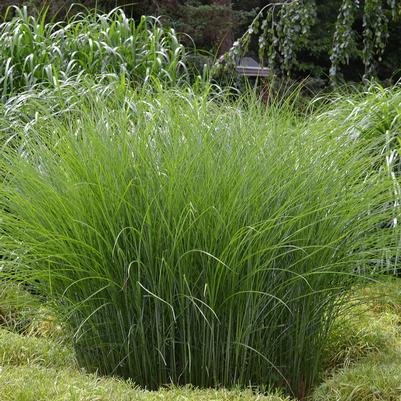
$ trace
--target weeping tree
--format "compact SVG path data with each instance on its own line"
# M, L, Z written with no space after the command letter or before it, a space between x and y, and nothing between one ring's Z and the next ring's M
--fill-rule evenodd
M268 67L275 76L293 77L295 69L300 66L299 55L311 48L316 38L312 38L312 33L318 29L323 20L318 16L320 8L328 6L319 0L285 0L271 2L260 10L242 37L235 41L230 50L220 59L213 69L215 73L225 69L230 69L235 65L239 58L249 51L250 47L257 48L260 61L263 65ZM333 23L333 31L331 35L330 51L326 54L330 61L329 75L331 82L335 84L342 79L342 69L349 63L351 58L363 65L363 79L369 79L375 77L378 65L382 60L390 34L389 25L399 22L401 15L401 3L396 0L338 0L336 19Z

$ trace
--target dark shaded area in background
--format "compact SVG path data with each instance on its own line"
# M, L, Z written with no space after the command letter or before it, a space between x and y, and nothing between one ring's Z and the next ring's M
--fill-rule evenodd
M206 50L213 55L220 55L229 49L235 39L242 35L260 8L269 3L265 0L139 0L131 2L126 0L3 0L0 5L0 13L4 14L5 10L12 4L20 6L27 5L32 13L48 5L49 9L49 15L60 19L64 18L69 9L72 13L84 10L79 4L87 8L97 8L103 11L108 11L116 7L123 7L126 14L138 19L142 15L153 15L162 16L166 24L173 27L182 34L181 38L183 42L190 46L195 44L198 49ZM342 0L317 0L317 15L318 23L313 27L307 48L303 50L296 56L298 61L293 71L293 79L309 78L317 88L327 85L330 65L330 54L337 15ZM377 71L378 78L386 83L401 78L401 25L399 20L388 24L390 36L383 57L378 66ZM342 73L345 80L359 82L364 74L364 67L357 55L363 49L356 49L356 58L351 58L348 65L342 66ZM360 16L356 19L355 28L362 43L362 10ZM257 59L257 38L250 49L250 55ZM198 63L203 64L204 60L200 59ZM279 0L272 0L273 3Z

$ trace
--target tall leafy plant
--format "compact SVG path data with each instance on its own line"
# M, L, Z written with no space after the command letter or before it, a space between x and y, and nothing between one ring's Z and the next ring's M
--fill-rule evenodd
M116 9L107 14L101 14L94 11L76 14L66 22L46 22L46 12L36 17L30 15L25 7L20 9L15 7L16 16L9 21L5 19L0 25L0 38L2 45L0 49L0 93L3 99L22 90L39 85L57 86L60 82L83 75L101 76L108 79L125 79L139 85L154 78L167 83L175 84L186 77L185 49L179 42L174 30L162 27L158 19L153 17L142 17L138 22L126 16L122 9Z

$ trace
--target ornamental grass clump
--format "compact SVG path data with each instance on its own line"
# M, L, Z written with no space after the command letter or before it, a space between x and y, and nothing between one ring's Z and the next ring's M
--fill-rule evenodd
M401 117L401 95L400 84L392 87L385 88L376 83L371 83L365 91L359 92L340 94L336 93L329 98L331 107L319 116L319 120L323 123L331 127L331 134L336 135L347 135L351 138L361 141L370 141L372 138L377 140L377 146L374 150L376 154L382 157L378 164L379 169L384 163L389 170L399 177L401 172L401 164L399 152L400 143Z
M123 77L137 86L155 78L169 84L175 84L186 79L185 50L173 29L163 27L158 18L143 16L137 21L126 16L122 9L117 8L106 14L99 13L95 10L79 13L62 22L47 21L46 11L35 17L29 14L27 8L11 7L0 25L0 96L5 100L11 95L39 85L57 87L66 80L74 80L83 75L89 75L111 81ZM8 16L13 9L15 16L9 20Z
M230 104L223 96L199 95L187 90L133 92L120 85L108 88L82 83L80 87L64 86L56 92L46 91L35 97L19 97L9 102L2 123L9 137L1 152L1 248L6 256L1 274L11 280L21 282L41 296L57 301L74 331L75 348L80 364L90 369L131 378L135 383L152 389L168 383L202 386L281 386L302 399L318 380L328 331L345 293L371 271L385 267L395 253L397 228L382 224L392 219L393 183L386 169L370 169L375 142L360 142L325 134L328 127L314 118L299 118L289 104L265 106L247 97ZM49 112L48 102L61 105L59 111Z

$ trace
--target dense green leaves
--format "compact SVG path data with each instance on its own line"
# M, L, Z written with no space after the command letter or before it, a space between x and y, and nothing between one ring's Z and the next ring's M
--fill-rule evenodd
M330 79L334 85L344 80L357 82L367 78L396 81L400 76L399 66L401 62L399 38L401 34L401 3L394 0L275 0L267 3L262 0L151 0L124 6L125 2L120 0L80 0L73 6L73 0L45 2L37 0L15 0L16 4L30 4L30 12L36 12L46 3L49 7L49 19L55 15L57 19L64 19L68 10L70 15L84 10L83 6L90 8L96 6L101 10L110 10L119 5L139 23L142 14L162 16L164 25L173 27L180 35L182 43L210 52L211 56L224 53L233 44L232 49L225 61L231 68L244 53L260 59L265 66L269 66L273 74L292 79L310 77L315 84L322 85ZM211 62L198 53L192 60L197 70ZM0 4L0 12L5 9Z
M58 87L59 83L83 74L98 75L108 79L124 79L140 84L154 78L170 83L177 83L186 75L184 60L185 52L173 29L166 29L161 26L158 19L151 17L143 17L137 22L127 17L121 9L116 9L107 14L100 14L93 12L77 15L65 22L47 22L45 13L36 18L28 14L27 8L17 9L15 17L0 24L0 40L2 44L0 51L0 93L3 98L20 91L41 84Z
M323 9L328 7L315 0L288 0L281 2L274 2L263 8L253 21L248 30L234 45L222 61L226 68L233 66L240 57L252 49L252 36L258 38L259 58L275 75L294 76L295 71L299 72L309 68L303 59L310 57L313 50L322 46L326 53L325 57L330 59L331 65L329 73L331 81L335 84L341 77L341 67L349 63L350 59L360 60L364 67L363 78L368 79L374 77L377 73L377 65L381 62L389 36L389 26L390 22L396 23L400 17L401 9L394 1L380 0L343 0L338 5L338 15L335 23L334 14L329 15L323 14ZM332 20L333 31L325 32L318 26L323 23ZM326 37L332 42L329 46L324 41ZM320 46L317 42L323 41ZM318 31L321 36L316 36Z
M355 37L356 33L354 32L353 27L356 18L355 1L353 0L344 0L342 4L337 18L336 27L334 35L332 53L330 57L331 64L330 73L330 77L333 81L338 79L340 65L348 63L350 57L356 50L356 41Z

